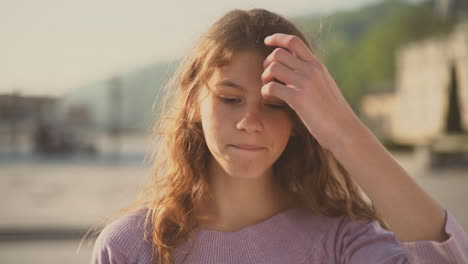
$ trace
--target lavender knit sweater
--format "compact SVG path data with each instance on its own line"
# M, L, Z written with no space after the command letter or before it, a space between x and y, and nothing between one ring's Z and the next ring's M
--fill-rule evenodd
M190 240L179 245L174 252L175 263L236 263L275 264L318 263L323 264L346 263L362 264L399 263L426 263L443 264L468 263L468 238L452 214L446 210L445 232L450 236L445 242L427 241L401 242L395 238L394 234L381 228L377 222L353 221L346 217L333 218L314 215L299 208L291 208L280 212L261 222L234 232L225 232L201 229L196 232L195 246L189 254ZM142 264L151 263L152 251L151 244L143 239L144 231L145 209L138 209L106 226L95 241L92 257L92 263L137 263Z

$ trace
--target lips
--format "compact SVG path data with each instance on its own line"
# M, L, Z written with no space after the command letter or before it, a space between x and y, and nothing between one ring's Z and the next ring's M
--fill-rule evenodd
M264 149L264 147L255 145L238 144L234 145L230 145L232 146L240 149L249 150L259 150Z

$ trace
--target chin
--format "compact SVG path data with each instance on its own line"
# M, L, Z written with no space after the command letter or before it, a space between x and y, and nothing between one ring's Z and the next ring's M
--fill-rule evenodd
M230 167L225 169L228 175L235 178L250 179L258 179L264 176L267 169L259 169L257 164L256 168L252 168L252 166L242 166L244 167L238 166L228 166Z

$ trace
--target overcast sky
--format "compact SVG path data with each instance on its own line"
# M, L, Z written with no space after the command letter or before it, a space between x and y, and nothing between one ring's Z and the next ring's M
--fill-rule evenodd
M173 0L165 1L133 0L123 1L111 0L0 0L0 93L8 93L14 90L29 95L60 95L65 91L93 81L110 77L114 74L145 66L158 60L174 59L185 55L194 42L214 21L233 8L246 9L259 7L268 9L288 17L312 12L327 13L333 10L353 8L376 0L243 0L230 1L208 0L186 1Z

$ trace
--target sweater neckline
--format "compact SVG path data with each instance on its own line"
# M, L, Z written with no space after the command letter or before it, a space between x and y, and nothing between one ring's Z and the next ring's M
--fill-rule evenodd
M234 231L222 231L213 229L199 228L195 230L199 233L198 234L225 236L233 235L233 236L249 232L251 230L261 228L273 223L280 219L280 218L284 216L292 213L294 211L302 209L298 207L291 207L280 211L273 215L261 221L251 225L246 226L238 230Z

